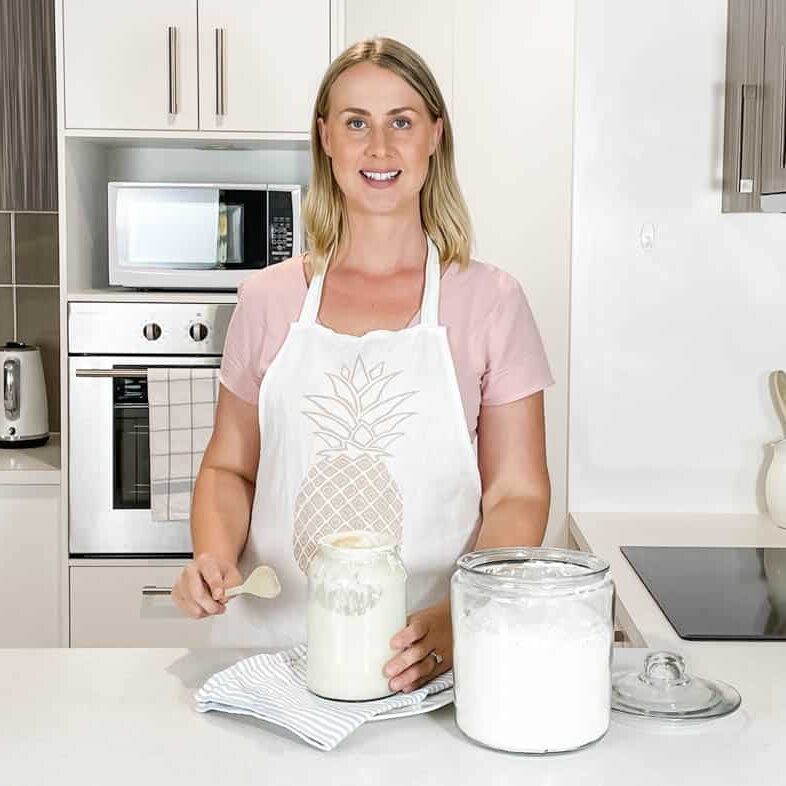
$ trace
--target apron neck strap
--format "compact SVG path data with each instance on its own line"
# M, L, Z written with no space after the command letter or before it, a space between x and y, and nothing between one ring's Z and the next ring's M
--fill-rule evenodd
M428 249L425 270L425 277L423 297L420 312L420 325L432 327L438 325L439 294L440 284L440 267L438 250L432 239L427 235L427 245ZM299 322L303 324L315 324L317 319L320 306L325 275L332 256L332 250L323 271L313 276L306 295L301 312Z

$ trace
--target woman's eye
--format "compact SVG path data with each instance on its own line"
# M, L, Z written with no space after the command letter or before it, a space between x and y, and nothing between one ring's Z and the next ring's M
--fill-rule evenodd
M393 122L395 123L402 122L406 125L394 126L399 130L403 130L411 125L411 121L407 118L402 117L400 118L396 118ZM355 123L364 123L365 121L360 118L353 118L348 121L347 124L352 130L361 130L361 126L352 125Z

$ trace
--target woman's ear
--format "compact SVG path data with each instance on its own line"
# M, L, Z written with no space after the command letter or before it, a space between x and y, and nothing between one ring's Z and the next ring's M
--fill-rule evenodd
M443 127L444 125L442 117L438 117L435 122L435 126L434 133L430 155L434 153L440 142L443 131Z
M327 126L323 118L318 116L317 121L321 144L324 151L328 157L331 157L329 136Z

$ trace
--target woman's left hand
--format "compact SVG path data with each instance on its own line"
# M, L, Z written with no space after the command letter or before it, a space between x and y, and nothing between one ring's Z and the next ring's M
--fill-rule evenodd
M409 616L407 626L396 634L391 641L392 649L403 650L385 666L384 673L391 678L389 685L392 691L409 692L418 688L435 677L452 668L452 632L449 601L446 601L435 606L416 612Z

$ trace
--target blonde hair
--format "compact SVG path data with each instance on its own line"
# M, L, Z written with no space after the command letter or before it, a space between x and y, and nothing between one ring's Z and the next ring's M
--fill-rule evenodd
M330 255L335 251L349 226L344 196L333 176L330 158L322 148L317 119L327 120L331 87L342 72L359 63L370 62L397 74L421 95L433 121L442 116L443 129L441 138L429 160L428 174L420 193L421 220L425 231L433 240L439 252L440 262L445 266L456 262L463 269L469 264L472 241L471 219L457 180L454 161L454 145L451 125L444 99L433 75L421 56L400 42L386 37L375 37L354 43L333 61L324 75L315 100L311 126L312 178L302 205L302 219L312 266L315 271L323 270Z

